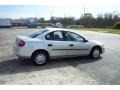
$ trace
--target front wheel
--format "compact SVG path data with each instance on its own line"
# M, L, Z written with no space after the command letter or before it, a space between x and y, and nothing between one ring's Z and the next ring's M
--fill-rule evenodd
M94 59L98 59L100 57L100 53L101 53L99 48L98 47L94 47L96 48L93 48L90 54L90 56Z
M47 54L44 52L37 52L33 54L32 59L33 64L38 66L43 65L47 62L48 58Z

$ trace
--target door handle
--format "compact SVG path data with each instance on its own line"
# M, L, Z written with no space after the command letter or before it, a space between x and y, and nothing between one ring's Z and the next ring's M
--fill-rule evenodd
M71 44L69 46L71 47L75 45Z
M49 47L54 46L52 44L48 44Z

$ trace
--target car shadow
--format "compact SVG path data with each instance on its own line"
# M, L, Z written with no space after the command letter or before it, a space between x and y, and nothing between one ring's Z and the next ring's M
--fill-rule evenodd
M38 71L42 70L53 69L63 67L71 66L76 67L76 66L81 64L92 63L98 61L102 59L102 57L98 58L100 59L95 60L91 59L88 57L78 57L76 58L71 58L59 59L49 60L49 61L46 65L40 66L34 66L31 61L32 60L24 59L20 59L16 58L10 59L0 60L0 75L7 74L11 74L22 73L27 72Z

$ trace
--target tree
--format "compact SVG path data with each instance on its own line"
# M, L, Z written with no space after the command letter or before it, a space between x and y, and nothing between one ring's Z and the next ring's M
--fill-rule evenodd
M40 23L44 23L45 21L45 19L43 18L39 18L38 21Z
M103 15L99 14L96 19L96 23L95 27L101 28L105 26L103 26L104 24L104 19Z
M75 23L75 18L73 17L66 17L62 19L62 22L64 26L70 25L74 25Z
M80 18L77 22L77 24L83 25L83 26L87 27L91 28L89 27L94 27L95 23L95 19L91 13L85 13L84 15L82 14Z
M105 14L104 15L104 26L107 27L112 26L114 22L113 21L113 15L111 13L107 13Z
M115 29L120 29L120 22L117 22L113 25Z

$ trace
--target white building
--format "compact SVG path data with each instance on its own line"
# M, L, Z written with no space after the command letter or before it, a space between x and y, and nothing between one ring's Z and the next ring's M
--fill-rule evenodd
M12 21L11 19L11 24L14 26L21 26L28 22L28 20L26 19L13 19Z
M11 27L11 19L6 19L0 18L0 28L7 28Z
M63 24L59 23L58 21L56 24L57 29L58 28L63 28Z

